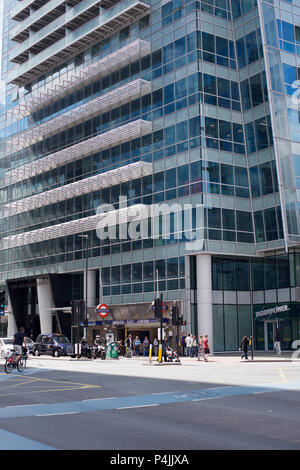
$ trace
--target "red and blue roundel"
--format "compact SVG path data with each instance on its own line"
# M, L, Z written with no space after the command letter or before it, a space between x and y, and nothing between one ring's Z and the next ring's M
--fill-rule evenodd
M103 318L107 316L110 311L109 307L105 304L99 304L96 309L96 313Z

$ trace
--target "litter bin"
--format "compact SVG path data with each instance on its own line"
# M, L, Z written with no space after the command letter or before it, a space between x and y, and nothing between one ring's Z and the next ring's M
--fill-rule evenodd
M112 342L111 344L110 342L111 350L111 357L117 359L118 359L119 355L119 351L117 342Z

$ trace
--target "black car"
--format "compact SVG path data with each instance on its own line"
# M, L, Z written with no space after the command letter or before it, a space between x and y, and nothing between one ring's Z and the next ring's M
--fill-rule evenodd
M68 356L75 357L74 347L65 335L52 333L50 334L40 334L37 338L32 351L35 356L46 355L52 355L53 357Z

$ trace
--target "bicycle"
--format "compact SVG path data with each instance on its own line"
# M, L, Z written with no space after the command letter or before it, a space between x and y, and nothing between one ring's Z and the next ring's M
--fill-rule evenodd
M26 367L26 364L27 354L22 351L22 355L20 359L18 361L16 360L17 354L15 350L11 350L11 354L7 358L5 364L5 373L10 374L14 368L17 368L20 373L24 371Z

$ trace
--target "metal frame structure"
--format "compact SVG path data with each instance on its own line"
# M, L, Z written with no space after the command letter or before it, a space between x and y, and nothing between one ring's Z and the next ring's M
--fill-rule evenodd
M17 135L6 143L19 146L28 146L40 140L40 139L63 130L71 125L76 125L79 121L83 121L93 116L107 111L151 92L151 83L141 79L136 80L97 97L56 117L46 121Z
M12 83L19 86L23 86L36 79L43 74L64 62L67 59L85 50L90 46L100 41L122 29L127 25L147 14L151 10L149 5L140 0L125 0L122 2L118 3L107 10L102 9L99 15L84 24L73 31L66 31L65 36L32 57L28 58L26 62L12 69L7 78L8 83Z
M152 122L139 119L96 136L89 139L85 140L42 158L17 168L5 174L2 180L2 186L10 185L37 175L75 160L79 159L110 147L130 140L152 132Z
M57 100L83 87L87 84L124 66L150 53L151 49L150 43L139 39L135 41L79 70L77 69L63 75L53 81L42 86L36 90L19 99L19 104L8 111L8 115L13 116L20 116L25 117L29 115L33 112L44 107L53 101Z
M152 174L153 170L152 163L138 161L97 175L62 186L41 193L30 197L18 200L3 206L3 215L4 217L21 213L51 204L93 192L99 190L146 176Z
M27 232L2 239L2 249L7 249L44 241L71 235L82 233L93 230L99 230L106 227L119 225L131 222L135 222L149 218L150 213L149 206L141 204L131 206L107 212L102 212L98 214L84 218L71 221Z

